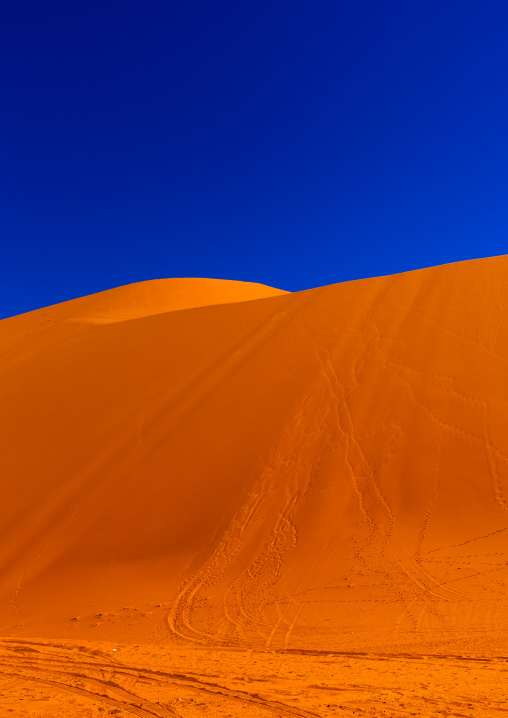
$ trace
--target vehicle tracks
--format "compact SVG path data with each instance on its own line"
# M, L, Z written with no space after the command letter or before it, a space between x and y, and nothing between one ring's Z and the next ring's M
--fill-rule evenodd
M0 677L12 688L24 683L33 683L60 691L73 693L91 700L142 718L168 718L187 715L185 704L175 709L168 705L167 696L181 694L183 688L202 700L218 698L225 702L240 704L279 718L316 718L317 714L273 700L265 699L258 694L231 688L221 684L205 680L196 675L151 669L143 669L123 663L116 658L105 661L103 652L98 656L89 651L85 659L82 654L84 647L78 647L79 654L74 650L63 650L53 644L45 645L41 643L17 642L10 640L0 642ZM160 689L166 697L165 702L150 700L142 695L143 689Z

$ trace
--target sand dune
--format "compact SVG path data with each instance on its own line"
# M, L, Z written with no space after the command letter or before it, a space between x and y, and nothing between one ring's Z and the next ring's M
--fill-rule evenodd
M0 322L1 391L0 626L4 636L279 650L504 654L508 621L508 257L498 257L336 285L290 294L259 285L213 280L161 280L123 287Z

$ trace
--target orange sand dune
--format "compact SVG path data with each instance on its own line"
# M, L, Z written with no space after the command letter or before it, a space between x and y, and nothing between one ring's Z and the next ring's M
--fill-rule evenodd
M508 619L508 257L499 257L330 286L292 294L257 285L211 280L159 280L116 289L0 322L1 376L0 628L2 636L193 646L290 650L505 655Z

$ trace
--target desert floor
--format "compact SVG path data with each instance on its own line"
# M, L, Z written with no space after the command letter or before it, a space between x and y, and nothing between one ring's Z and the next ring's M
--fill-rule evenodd
M167 647L160 645L127 645L99 642L68 642L61 644L52 641L4 639L0 644L0 715L26 717L72 716L86 718L110 715L146 718L174 716L260 717L321 716L502 716L507 714L508 658L447 655L326 653L317 651L261 652L249 650L219 650Z

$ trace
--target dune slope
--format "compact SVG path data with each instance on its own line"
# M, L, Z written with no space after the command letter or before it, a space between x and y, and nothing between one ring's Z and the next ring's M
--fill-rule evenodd
M508 624L508 403L508 258L498 257L286 294L266 287L208 280L163 280L120 288L0 322L1 370L0 503L0 625L2 635L183 642L194 645L251 646L271 649L468 651L500 652Z

